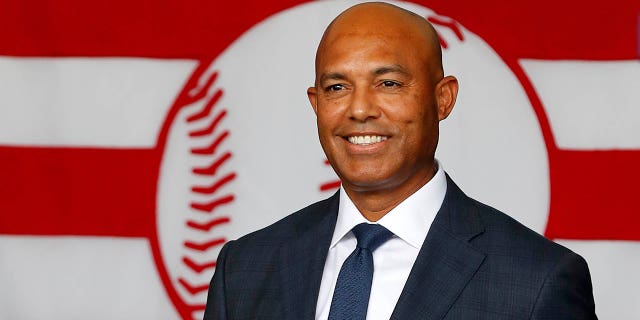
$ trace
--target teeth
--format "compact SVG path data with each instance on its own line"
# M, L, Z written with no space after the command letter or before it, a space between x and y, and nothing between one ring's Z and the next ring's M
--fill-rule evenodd
M352 136L348 137L348 141L353 144L364 145L368 145L381 142L387 139L387 137L385 136L372 136L366 135L368 136Z

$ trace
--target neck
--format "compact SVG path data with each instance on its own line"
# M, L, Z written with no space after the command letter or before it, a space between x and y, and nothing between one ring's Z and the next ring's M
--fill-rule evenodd
M359 188L354 188L342 183L346 193L359 211L367 220L373 222L378 221L398 205L418 190L432 179L436 171L435 166L425 175L421 176L406 181L397 187L384 189L373 189L363 190Z

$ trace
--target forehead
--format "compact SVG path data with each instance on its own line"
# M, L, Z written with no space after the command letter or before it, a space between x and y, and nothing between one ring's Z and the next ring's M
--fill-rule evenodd
M325 69L352 68L364 67L369 68L377 68L382 65L390 65L401 66L405 68L411 68L418 65L423 65L428 58L424 43L420 43L413 37L402 34L390 34L386 32L346 32L332 35L324 40L318 51L316 63L317 71L325 71Z

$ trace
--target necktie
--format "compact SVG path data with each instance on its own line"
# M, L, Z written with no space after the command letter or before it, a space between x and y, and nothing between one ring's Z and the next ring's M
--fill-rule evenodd
M337 281L332 300L328 320L350 320L365 319L367 312L373 274L373 257L372 252L385 242L392 237L393 233L382 226L377 224L362 223L351 229L357 239L357 247L348 257L343 264L340 270Z

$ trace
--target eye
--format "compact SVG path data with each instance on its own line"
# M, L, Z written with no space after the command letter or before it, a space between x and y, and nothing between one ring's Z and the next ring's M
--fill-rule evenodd
M390 80L384 80L386 81L382 81L381 85L388 88L397 87L401 86L400 83Z
M325 88L325 91L340 91L346 88L345 87L345 86L341 84L334 84Z

